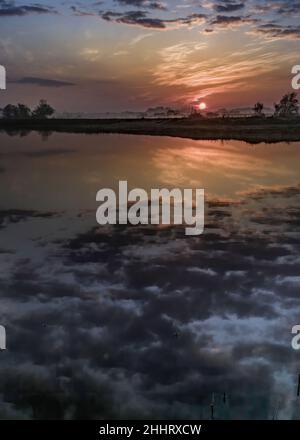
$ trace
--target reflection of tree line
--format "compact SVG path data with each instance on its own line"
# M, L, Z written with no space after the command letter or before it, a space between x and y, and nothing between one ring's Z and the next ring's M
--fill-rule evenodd
M0 133L3 132L8 135L14 137L14 136L18 136L22 138L28 136L33 130L30 129L26 129L12 128L6 127L5 129L1 128ZM38 131L34 130L34 131L38 133L43 141L46 141L53 133L53 131L47 130L42 130Z

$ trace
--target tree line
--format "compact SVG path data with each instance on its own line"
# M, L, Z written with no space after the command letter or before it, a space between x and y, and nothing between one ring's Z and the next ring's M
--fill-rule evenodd
M15 105L9 104L2 110L2 117L5 119L46 119L52 116L55 112L54 108L51 107L46 100L40 100L39 104L32 110L28 106L24 104L20 104ZM297 98L297 94L294 92L291 93L288 93L283 96L279 103L274 104L275 111L274 112L274 117L291 117L299 115L299 102ZM253 109L255 116L260 117L265 117L264 108L264 104L260 102L257 102Z
M9 104L4 107L2 111L2 117L5 119L46 119L52 116L55 112L54 108L51 107L46 100L40 100L39 104L32 110L26 105L20 103L16 105Z
M274 106L275 109L274 114L275 117L291 117L299 115L299 102L297 98L297 94L294 92L286 94L282 97L279 103L275 103ZM264 110L264 104L260 102L257 102L254 107L254 111L255 115L261 117L265 117Z

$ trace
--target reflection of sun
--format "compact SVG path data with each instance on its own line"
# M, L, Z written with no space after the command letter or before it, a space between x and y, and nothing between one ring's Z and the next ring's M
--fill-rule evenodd
M198 108L199 106L199 110L206 110L207 106L205 102L200 102Z
M191 141L185 140L183 145L178 144L169 146L165 144L156 150L153 158L155 166L158 170L159 179L163 187L168 186L172 187L197 188L205 187L206 192L209 196L239 198L239 193L248 190L250 185L257 186L258 181L263 182L267 175L265 169L269 161L262 155L256 158L255 153L247 152L241 148L242 142L227 142L222 145L220 141L216 143L213 141ZM273 176L273 172L269 171L268 176Z

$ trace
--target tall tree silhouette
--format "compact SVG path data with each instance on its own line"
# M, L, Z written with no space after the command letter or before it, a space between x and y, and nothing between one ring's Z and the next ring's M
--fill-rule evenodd
M53 115L55 111L47 102L46 100L40 100L39 104L38 105L34 110L32 114L33 117L39 119L45 119Z
M294 92L284 95L283 97L279 103L280 104L275 104L275 111L274 115L276 116L283 117L288 117L295 116L298 114L299 110L299 103L297 98L297 94Z

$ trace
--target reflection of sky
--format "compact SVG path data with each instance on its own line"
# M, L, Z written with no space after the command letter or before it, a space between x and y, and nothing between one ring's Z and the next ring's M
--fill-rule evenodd
M0 161L3 171L0 175L2 208L10 207L26 209L58 210L73 209L95 209L95 195L99 189L118 185L118 180L128 180L129 187L139 187L147 190L159 187L191 187L204 188L210 196L229 198L239 198L239 193L262 186L294 184L298 182L300 158L298 143L250 146L245 143L236 141L194 141L185 139L115 135L73 135L53 134L47 141L42 143L37 133L24 138L3 136Z
M196 141L168 138L139 137L136 144L137 137L118 135L89 136L81 135L53 135L47 141L42 143L39 135L33 134L24 138L2 136L2 149L0 158L1 172L1 209L31 209L57 212L55 233L65 236L69 230L64 224L73 225L72 218L82 211L87 210L96 211L95 195L100 188L111 187L117 190L118 180L129 180L129 187L140 187L149 190L154 187L183 188L196 187L205 189L207 197L238 200L247 192L266 187L270 188L282 185L292 185L298 181L299 157L296 143L290 145L284 144L250 146L242 142L232 141L228 142ZM28 232L17 223L12 225L10 236L3 237L2 243L10 243L13 236L16 247ZM48 237L50 231L49 225L55 221L51 218L41 223L36 218L34 229L35 237ZM271 205L274 209L275 202L272 198ZM64 221L59 215L65 213Z
M298 404L294 399L299 368L298 354L291 349L291 327L298 323L300 309L299 296L300 191L296 171L299 166L296 144L287 145L251 146L237 142L216 143L143 137L134 143L131 136L88 136L54 135L43 144L35 134L22 139L1 136L5 143L0 162L4 170L0 176L4 200L0 214L0 261L1 323L7 326L8 350L1 353L0 380L0 418L146 418L196 419L209 417L212 392L216 397L216 418L272 418L276 412L279 418L299 418ZM104 183L110 186L116 179L128 177L132 185L158 186L177 176L180 184L207 184L213 197L208 197L205 235L188 239L180 228L96 227L94 201L95 190ZM221 403L224 391L227 395L227 405Z

